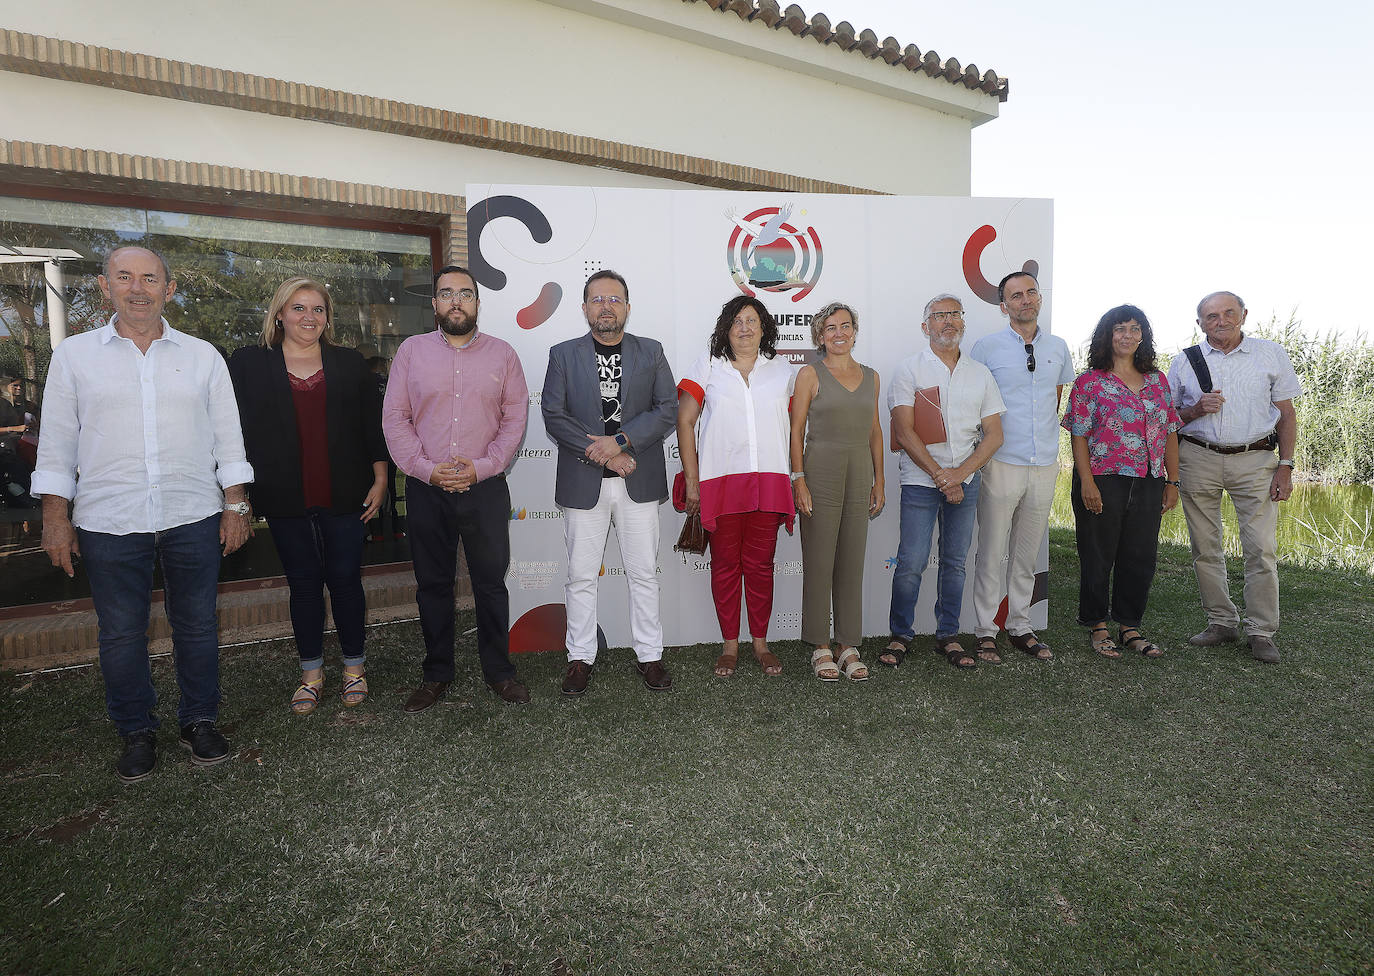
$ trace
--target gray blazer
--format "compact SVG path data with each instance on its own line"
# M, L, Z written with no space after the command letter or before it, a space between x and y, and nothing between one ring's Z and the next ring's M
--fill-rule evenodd
M585 459L590 434L602 436L605 431L593 340L590 333L552 346L542 393L542 411L546 433L558 446L555 500L561 508L592 509L599 500L603 477L602 468ZM674 381L660 342L626 333L622 338L621 429L630 441L636 469L625 481L629 497L636 502L662 501L668 497L663 439L675 427L677 410Z

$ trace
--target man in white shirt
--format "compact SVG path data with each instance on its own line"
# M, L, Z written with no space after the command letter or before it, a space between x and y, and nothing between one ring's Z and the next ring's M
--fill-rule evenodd
M936 650L957 668L974 668L978 661L958 643L967 558L979 491L979 471L1003 442L1001 415L1006 408L988 367L959 352L965 326L962 302L954 295L940 294L926 304L922 327L930 346L900 364L888 388L893 436L900 447L899 468L902 491L899 546L890 607L890 643L877 660L891 667L899 666L914 640L914 611L936 524L940 529L936 603ZM917 433L918 410L925 417L938 418L944 433L925 442Z
M1007 408L1003 422L1004 443L983 468L978 501L978 543L973 594L978 659L999 664L996 640L1000 614L1005 596L1005 628L1012 646L1044 662L1053 657L1050 647L1036 636L1031 626L1030 607L1043 593L1037 594L1036 562L1046 533L1058 472L1058 411L1063 388L1074 380L1072 359L1066 342L1037 324L1042 302L1036 278L1025 271L1008 274L998 285L1001 312L1008 317L1008 327L976 341L969 356L989 367Z
M1180 498L1188 527L1195 570L1208 623L1189 643L1207 647L1238 641L1241 616L1229 593L1222 536L1221 494L1228 493L1236 510L1245 566L1245 630L1252 656L1263 663L1278 663L1279 652L1274 639L1280 621L1276 549L1277 503L1290 497L1297 428L1293 399L1303 392L1285 349L1277 343L1244 335L1243 326L1248 313L1241 299L1232 292L1222 291L1208 295L1197 305L1198 324L1208 339L1199 345L1203 367L1198 370L1185 353L1174 357L1167 380L1183 425L1179 433Z
M229 745L216 728L219 700L216 594L221 553L235 552L251 534L245 485L253 480L243 445L236 403L226 365L212 345L171 328L161 314L176 288L163 257L142 247L119 247L108 256L98 285L116 313L104 327L67 338L53 351L43 403L43 423L32 493L43 496L43 546L54 566L74 576L73 556L82 557L98 619L100 661L109 714L125 744L115 771L125 782L146 778L156 765L157 700L149 665L146 639L155 561L161 562L180 696L180 741L197 765L211 765L229 758Z

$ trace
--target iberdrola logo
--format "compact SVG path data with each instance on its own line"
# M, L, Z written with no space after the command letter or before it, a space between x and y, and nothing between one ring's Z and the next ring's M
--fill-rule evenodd
M757 289L773 292L797 291L790 298L795 303L807 296L818 283L823 263L822 246L814 227L807 226L804 231L791 224L792 204L785 204L781 207L763 207L740 218L732 207L723 214L734 226L728 241L726 259L733 280L743 294L754 297Z

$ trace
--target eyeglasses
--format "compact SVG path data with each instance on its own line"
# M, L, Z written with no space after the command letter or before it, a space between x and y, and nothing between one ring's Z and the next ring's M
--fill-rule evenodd
M608 304L613 308L628 304L628 300L617 296L609 296L599 295L587 298L587 303L599 306Z
M476 296L473 289L465 288L457 290L449 288L438 290L436 297L439 301L451 303L464 303L472 301Z
M962 320L965 313L961 310L955 310L953 311L936 311L932 312L930 317L938 322Z
M1036 369L1036 362L1033 345L1025 342L1024 347L1027 357L1026 366L1028 371L1033 373Z

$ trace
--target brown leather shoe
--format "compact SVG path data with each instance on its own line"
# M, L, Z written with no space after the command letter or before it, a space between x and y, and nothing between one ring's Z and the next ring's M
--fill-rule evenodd
M592 669L592 665L582 661L573 661L568 664L562 686L562 694L569 697L577 697L585 693L589 682Z
M422 683L410 696L403 707L403 711L409 713L417 713L427 709L443 698L449 686L449 682L426 681Z
M660 660L649 662L637 662L634 666L642 678L644 685L652 691L667 691L672 689L672 680L666 667Z
M488 684L489 688L504 701L509 704L525 704L530 702L530 696L528 690L515 676L503 680Z

